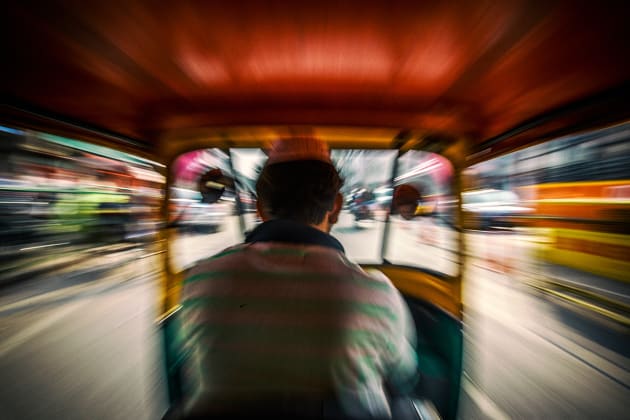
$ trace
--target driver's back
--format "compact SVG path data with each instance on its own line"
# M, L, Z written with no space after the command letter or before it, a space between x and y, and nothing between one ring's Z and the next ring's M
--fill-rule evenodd
M188 383L186 397L188 410L229 410L233 407L292 400L335 399L346 415L358 417L390 415L384 384L385 379L396 386L412 383L415 373L415 355L412 347L414 330L401 297L389 280L382 274L369 275L345 257L342 250L326 244L296 244L269 241L248 243L231 248L197 265L186 278L182 297L183 345L190 357L185 370ZM273 229L293 231L302 227L284 221Z

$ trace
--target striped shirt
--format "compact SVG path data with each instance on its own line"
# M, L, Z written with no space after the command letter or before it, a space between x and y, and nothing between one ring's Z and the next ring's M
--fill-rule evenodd
M384 387L385 379L390 385L409 384L415 376L416 362L414 349L415 331L404 301L389 279L380 272L368 273L347 259L341 249L321 232L309 232L316 238L305 244L299 233L304 227L266 222L259 229L272 232L266 238L232 247L196 265L185 280L182 297L183 345L189 355L187 369L195 394L189 397L192 405L197 400L233 402L289 396L332 395L350 415L388 416L390 412ZM293 244L285 237L288 232L298 239Z

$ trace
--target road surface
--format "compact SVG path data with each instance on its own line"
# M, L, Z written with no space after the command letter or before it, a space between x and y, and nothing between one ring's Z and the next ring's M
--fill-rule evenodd
M158 286L155 257L138 258L145 255L140 251L128 251L125 256L118 253L103 258L110 261L91 261L54 272L4 289L0 302L0 369L2 380L2 391L0 395L0 419L159 419L166 407L167 398L161 361L161 340L154 323L157 313Z

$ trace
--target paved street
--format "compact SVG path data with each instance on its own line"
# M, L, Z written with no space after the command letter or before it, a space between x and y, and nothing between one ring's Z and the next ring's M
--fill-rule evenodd
M110 270L91 271L86 269L81 279L73 275L74 270L56 273L54 277L34 279L26 285L16 285L3 291L0 307L0 368L3 384L0 400L0 419L158 419L166 406L166 394L161 361L161 341L154 324L158 294L154 257L125 259L111 257ZM53 282L59 287L53 290L46 286L45 281ZM71 286L60 287L65 279Z
M626 401L630 395L630 354L627 346L628 332L621 327L594 314L583 312L537 293L525 284L513 281L510 275L473 266L467 274L468 283L465 288L465 329L464 376L462 382L462 397L460 401L460 418L625 418Z

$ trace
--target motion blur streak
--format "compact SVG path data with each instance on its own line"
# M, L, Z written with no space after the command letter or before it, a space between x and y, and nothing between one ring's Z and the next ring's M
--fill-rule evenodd
M117 151L33 132L1 127L0 134L0 366L4 388L0 396L0 419L64 418L69 419L102 418L158 419L167 401L162 372L161 338L153 323L158 314L159 266L155 253L164 178L150 162Z
M454 275L463 269L465 346L460 418L624 418L630 389L629 280L630 126L623 125L527 148L470 168L465 175L462 203L467 255L465 266L458 267L454 220L456 197L450 188L453 169L434 154L416 151L400 156L394 183L409 182L422 188L429 216L409 220L387 215L393 188L388 179L398 155L393 151L334 150L333 157L346 180L344 209L333 232L354 260L379 263L383 234L388 233L385 255L389 261ZM158 314L159 275L157 233L162 227L157 211L164 194L164 178L152 164L127 155L61 139L46 140L38 133L1 129L1 234L0 367L6 384L0 397L1 418L157 418L167 408L160 338L152 323ZM171 264L177 271L243 238L241 232L261 222L255 215L254 177L265 155L258 149L233 149L227 154L216 148L184 154L175 164L176 177L171 197L176 235L172 243ZM203 204L194 188L196 177L211 166L236 176L244 227L239 221L233 195L216 204Z
M559 139L476 165L467 171L467 191L463 193L463 208L470 255L465 274L465 374L469 378L460 401L461 418L622 418L627 416L627 401L630 394L630 348L628 344L630 328L630 251L630 124Z

